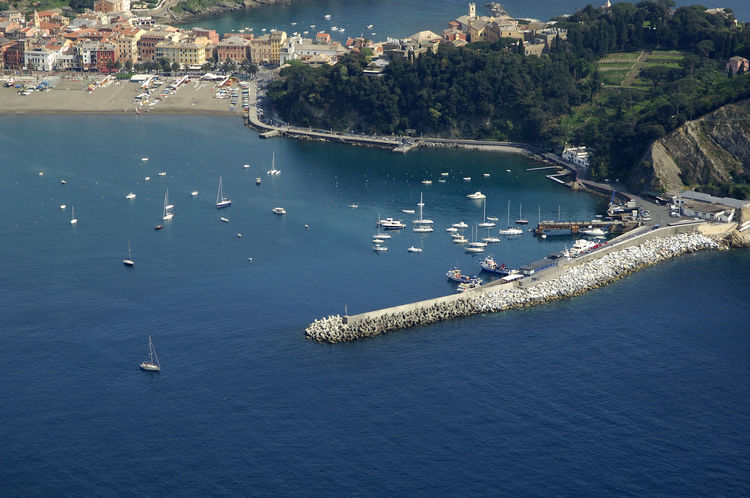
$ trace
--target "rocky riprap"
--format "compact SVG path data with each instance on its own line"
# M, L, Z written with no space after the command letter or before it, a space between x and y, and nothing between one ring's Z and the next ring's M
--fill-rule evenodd
M596 259L568 269L558 277L529 286L492 288L471 292L454 301L438 303L408 311L364 318L345 325L341 316L335 315L316 320L305 329L306 337L315 341L334 343L351 341L377 335L391 331L480 313L493 312L540 304L559 299L573 297L607 284L641 268L687 253L708 249L719 249L719 244L712 239L698 233L689 233L648 240L639 245L612 252Z

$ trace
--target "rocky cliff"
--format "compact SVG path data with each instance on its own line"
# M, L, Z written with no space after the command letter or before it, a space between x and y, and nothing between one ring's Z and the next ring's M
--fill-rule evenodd
M161 22L174 23L186 22L192 20L222 15L232 12L241 11L276 4L289 4L295 0L220 0L194 3L178 1L166 2L164 9L157 9L150 11L144 11L143 15L151 15Z
M639 165L627 179L629 187L636 191L656 190L661 191L678 191L689 187L735 183L747 183L750 172L750 99L738 103L725 106L697 120L688 122L676 130L653 143Z

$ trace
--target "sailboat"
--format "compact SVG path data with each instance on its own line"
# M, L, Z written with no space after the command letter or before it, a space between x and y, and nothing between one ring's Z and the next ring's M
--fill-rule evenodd
M70 223L72 225L76 225L78 221L76 217L75 216L75 210L73 205L72 207L72 213Z
M130 266L130 267L134 266L134 262L131 257L131 250L130 239L128 242L128 257L122 261L125 266Z
M486 197L484 200L484 204L483 215L484 221L478 224L479 227L484 228L490 228L495 226L495 223L488 220L486 216Z
M472 242L469 242L465 248L466 253L480 253L484 251L484 247L486 247L488 243L481 241L476 241L476 232L478 231L478 227L475 226L472 231Z
M507 221L508 225L506 229L500 229L498 234L505 235L519 235L524 232L519 228L514 227L510 226L510 200L508 201L507 216Z
M419 209L419 218L413 221L417 226L413 228L413 232L433 232L433 228L430 226L434 222L431 220L423 218L423 207L424 205L423 200L422 193L420 193L420 202L418 203Z
M528 220L524 219L522 216L522 206L523 205L519 204L519 219L518 219L514 222L517 224L528 224Z
M227 207L231 205L231 200L224 195L223 191L222 176L220 176L218 187L216 205L217 209Z
M267 174L273 175L277 175L281 173L281 170L277 170L275 167L275 153L272 153L272 167L271 169L267 171Z
M163 215L162 219L165 221L169 221L173 218L173 214L170 210L172 206L169 204L168 195L168 188L165 193Z
M158 372L160 371L160 365L158 357L156 352L150 335L148 336L149 354L149 358L140 364L140 368L145 371Z

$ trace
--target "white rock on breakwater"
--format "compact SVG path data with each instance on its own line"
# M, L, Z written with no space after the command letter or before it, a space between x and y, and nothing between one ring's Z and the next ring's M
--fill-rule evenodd
M639 269L686 253L709 249L718 249L719 245L713 240L699 233L689 233L648 240L639 245L612 252L596 259L568 269L558 277L526 287L503 287L496 291L470 293L464 298L448 303L437 303L407 312L393 313L364 319L345 325L341 316L335 315L316 320L306 328L306 337L316 341L333 343L350 341L373 336L393 330L432 323L471 314L499 311L540 304L558 299L576 296L611 282Z

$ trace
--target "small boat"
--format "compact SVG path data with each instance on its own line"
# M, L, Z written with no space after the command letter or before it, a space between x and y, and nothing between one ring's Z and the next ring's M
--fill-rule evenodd
M372 242L374 244L379 244L383 243L383 240L379 239L373 239Z
M224 195L223 189L222 176L220 177L217 194L216 205L217 209L223 208L227 207L231 205L231 200Z
M282 215L286 214L286 212L284 208L282 207L274 207L272 210L273 213L278 215Z
M408 248L408 252L413 253L420 253L423 251L422 248L418 248L413 246L411 246Z
M444 179L439 179L438 182L441 183L446 183L446 180Z
M173 218L174 214L169 210L174 206L170 204L169 205L168 196L168 188L165 193L163 213L163 220L165 221L169 221Z
M506 169L507 174L508 173L511 173L511 170L510 169Z
M60 207L61 210L65 210L67 206L65 204L61 204Z
M166 176L166 171L161 171L163 172L158 172L158 176Z
M147 176L143 179L147 182L150 181L151 177L150 179L150 176Z
M136 193L135 195L132 191L125 196L126 199L131 200L135 198L136 198Z
M66 180L62 179L64 180L61 180L61 184L64 185L67 183Z
M78 222L77 218L75 216L75 210L73 205L72 209L72 213L70 223L72 225L76 225Z
M358 204L356 204L352 203L354 204L349 204L349 206L347 207L354 209L358 208Z
M478 200L485 199L486 197L486 195L482 193L480 192L482 191L477 191L477 192L470 194L467 195L468 198Z
M329 14L325 14L324 17L326 20L330 20L332 16Z
M468 226L465 222L461 221L462 222L454 223L452 226L458 229L463 229L468 228Z
M450 234L451 238L456 239L454 238L459 238L463 237L463 234L457 233L452 233Z
M582 234L586 236L597 237L605 237L608 233L599 228L595 228L589 227L588 229L584 230L581 231Z
M430 180L423 180L420 182L427 185L432 184L432 181Z
M131 250L130 241L128 241L128 257L122 261L125 266L133 267L134 266L134 262L131 257Z
M528 224L528 220L524 219L522 216L522 205L519 205L519 219L518 219L514 222L517 224Z
M473 282L464 282L460 283L457 287L457 291L460 293L466 292L467 291L478 287L481 286L481 283L475 282L471 281Z
M499 232L500 235L520 235L524 232L519 228L510 226L510 201L508 201L507 215L508 221L507 220L508 225L506 229L500 229Z
M402 229L407 226L399 220L396 220L392 218L388 218L384 219L378 220L378 225L387 230L393 230Z
M490 177L490 174L488 173L483 173L483 177Z
M156 372L160 372L160 365L158 357L152 342L151 336L149 334L148 338L149 352L149 358L140 364L140 368L145 371Z
M154 230L156 231L160 230L164 228L164 226L160 224L156 224L158 225L155 225Z
M445 229L447 230L445 231L450 232L457 232L458 230L458 228L454 227L449 227Z
M498 222L498 218L496 217L488 217L490 216L486 217L487 220L496 222L497 220Z
M379 233L375 235L374 234L373 239L378 240L383 240L393 238L390 236L392 235Z
M143 162L145 162L149 160L149 157L142 157L141 160Z
M449 173L447 172L441 172L440 174L445 177L449 176Z
M38 174L38 176L42 177L44 176L44 172L42 171L41 170Z
M428 225L418 225L413 228L413 232L420 233L425 233L432 232L434 231L432 227Z
M500 243L501 241L502 240L496 237L490 237L492 236L488 237L485 237L481 239L483 242L492 243Z
M191 192L191 196L194 197L198 196L199 192L196 190Z
M373 250L377 252L384 252L388 250L388 248L384 246L380 245L375 245L374 247L373 245Z
M402 209L402 212L406 214L414 214L415 212L415 210L413 209Z
M261 179L262 178L258 177L256 179L256 185L260 185L261 183Z
M273 175L277 175L281 173L281 170L277 170L275 167L275 153L272 153L272 167L271 169L267 171L267 174Z
M495 226L495 224L493 221L489 221L487 217L486 216L486 199L484 200L483 213L484 221L478 224L478 227L485 228L490 228Z
M467 275L462 273L460 269L454 268L446 273L446 277L450 280L456 282L462 283L463 282L469 282L473 281L477 282L481 284L481 280L477 277L472 275L473 276Z
M224 217L220 217L220 221L225 222L223 223L228 223L230 220L228 218Z
M490 255L480 262L481 270L486 272L500 275L504 277L519 272L516 270L512 269L508 267L503 263L499 265L495 262L494 258Z
M458 237L453 238L453 243L458 244L464 244L468 242L468 241L469 240L462 236Z
M469 182L471 181L471 177L463 177L463 181Z
M250 168L250 164L244 164L243 167L244 169L248 169Z
M465 252L470 253L480 253L484 252L484 248L480 247L471 246L467 246L466 248L465 246Z
M575 257L588 252L599 246L597 242L585 240L586 239L577 239L574 243L570 249L566 251L569 257Z
M433 221L429 219L424 219L423 216L423 208L424 204L422 196L422 193L420 193L420 202L418 203L419 209L419 218L415 220L412 222L418 225L429 225L433 224ZM428 230L432 232L432 229Z

